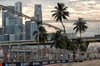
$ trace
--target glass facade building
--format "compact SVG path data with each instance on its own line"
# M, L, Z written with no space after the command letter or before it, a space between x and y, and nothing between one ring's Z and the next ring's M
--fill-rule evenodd
M35 38L35 36L33 36L33 32L36 31L37 31L37 24L34 22L32 22L31 29L31 39L34 40Z
M35 31L37 31L37 24L34 22L26 21L25 24L25 28L26 36L26 40L34 40L35 36L34 38L33 33Z
M4 41L5 38L4 35L0 35L0 41Z
M14 16L14 13L8 12L10 11L3 10L2 13L2 26L4 29L4 35L6 31L6 19L7 17L11 17ZM15 7L13 6L6 6L9 8L13 10L15 10Z
M26 40L30 40L31 38L31 22L30 21L26 21L25 24L25 28L26 36Z
M14 27L17 22L17 18L15 17L7 17L6 20L6 34L14 34L14 29L15 31Z
M42 21L42 16L41 5L40 4L36 4L35 6L34 17L36 19L40 21Z
M22 2L19 1L15 3L15 11L22 13ZM22 17L18 16L17 17L17 24L22 24Z
M23 27L23 24L22 24L22 17L20 17L20 16L6 10L2 10L2 27L3 29L0 29L1 33L0 33L1 35L5 35L6 34L6 36L4 40L8 40L8 38L9 38L9 40L13 41L13 40L22 40L22 27ZM19 1L15 3L15 6L6 6L8 8L12 9L13 10L17 11L18 12L22 13L22 2ZM13 38L14 36L16 36L14 39L10 39ZM9 35L9 37L7 37ZM3 36L1 36L2 38ZM2 34L2 33L4 33ZM3 32L2 32L3 31ZM3 38L2 39L3 39Z
M15 11L22 13L22 2L19 1L15 3Z
M2 27L0 27L0 34L1 36L4 32L4 28Z

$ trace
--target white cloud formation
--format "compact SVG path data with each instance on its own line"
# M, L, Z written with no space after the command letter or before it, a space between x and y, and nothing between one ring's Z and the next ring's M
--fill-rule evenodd
M19 1L23 2L23 13L29 16L34 16L34 5L37 4L41 4L42 5L43 19L44 20L52 20L53 19L51 15L52 15L51 11L53 10L54 6L57 6L55 5L59 2L65 3L66 6L68 6L68 10L70 13L70 18L68 19L77 19L78 16L81 17L79 16L84 17L87 19L92 19L93 17L90 18L90 14L92 13L93 15L91 16L99 16L100 14L98 14L98 12L100 8L100 6L99 8L100 4L97 2L100 2L99 0L66 0L68 1L64 0L52 0L54 1L50 0L21 0ZM17 1L13 0L0 0L0 4L7 5L5 6L10 5L14 5L15 3L16 2L20 0L15 0ZM76 17L76 18L73 17L77 16ZM95 18L96 19L99 17Z

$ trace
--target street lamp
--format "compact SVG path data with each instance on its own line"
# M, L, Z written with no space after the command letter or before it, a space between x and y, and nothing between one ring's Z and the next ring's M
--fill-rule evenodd
M37 13L37 18L38 22L37 22L38 34L38 40L37 51L38 61L39 59L39 13Z

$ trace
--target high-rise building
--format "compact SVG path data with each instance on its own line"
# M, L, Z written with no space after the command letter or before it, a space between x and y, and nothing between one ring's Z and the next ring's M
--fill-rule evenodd
M21 40L20 37L20 35L18 34L9 34L9 41L12 41Z
M15 34L9 34L9 41L15 41Z
M14 29L15 31L14 27L17 22L17 18L15 17L7 17L6 20L6 29L5 33L8 34L14 34Z
M40 4L36 4L35 7L34 18L40 21L42 21L42 10L40 9L42 9Z
M17 33L20 33L21 36L21 39L22 39L22 33L23 33L22 31L23 31L22 17L17 15L16 17L17 17L17 24L15 29L15 33L17 31ZM15 3L15 11L22 13L22 2L19 1ZM19 30L17 31L17 30ZM18 32L19 31L19 32Z
M15 11L22 13L22 2L19 1L15 3ZM22 24L22 18L19 16L17 16L18 18L17 22L18 24Z
M15 11L22 13L22 2L19 1L15 3Z
M25 40L26 38L25 39L26 34L25 29L25 25L23 23L22 29L23 27L22 33L23 31L22 35L22 39Z
M23 39L22 36L22 25L19 24L15 24L14 29L14 34L20 35L19 36L21 41Z
M22 32L21 27L21 25L19 24L15 24L14 29L14 34L20 34Z
M31 40L31 22L30 21L26 21L25 24L25 28L26 36L26 40Z
M6 10L3 10L2 13L2 26L4 29L4 35L6 31L5 28L6 30L6 18L9 17L13 17L14 15L15 14ZM15 7L13 6L6 6L9 8L13 10L15 10Z
M3 34L5 35L0 35L0 41L9 41L9 35L7 34Z
M3 28L3 30L4 31L3 34L2 34L2 29L1 29L1 35L5 35L5 39L4 40L8 40L9 37L9 40L11 39L12 36L14 38L14 40L22 40L22 26L24 25L22 24L22 17L18 15L15 14L9 11L6 10L2 10L2 28ZM16 11L22 13L22 3L19 1L15 3L15 6L7 6L7 8L13 9L11 9ZM10 36L8 37L8 35ZM3 36L0 36L3 37ZM5 34L6 34L6 35ZM15 37L15 38L14 37ZM12 40L13 40L13 39Z
M4 35L0 35L0 41L4 41L5 38Z
M4 34L4 39L5 41L9 41L9 34Z
M34 22L26 21L25 24L25 28L26 36L26 40L34 40L33 32L36 31L37 31L37 24Z
M36 31L37 31L37 24L34 22L32 22L31 25L31 40L34 40L35 38L35 36L33 36L33 32Z
M34 22L29 23L28 21L26 24L26 39L29 39L34 40L35 38L35 36L33 36L33 32L36 31L37 31L37 23L33 21ZM41 5L40 4L36 4L35 6L34 17L36 20L42 21L42 14ZM30 30L29 31L29 29L30 29Z
M0 35L2 35L4 31L4 28L2 27L0 27Z

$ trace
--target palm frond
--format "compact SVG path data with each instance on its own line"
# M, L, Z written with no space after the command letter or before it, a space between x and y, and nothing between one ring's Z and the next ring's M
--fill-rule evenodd
M37 34L37 31L34 31L33 34L33 36Z
M69 17L69 12L67 10L68 6L67 8L64 3L58 3L56 4L58 5L53 8L57 10L51 11L55 13L52 14L52 18L53 16L57 23L59 20L61 23L63 19L66 20L64 19L68 20L67 17ZM64 26L63 28L66 33ZM62 24L62 26L63 26L63 25Z
M81 35L81 33L86 31L88 27L88 26L85 25L87 24L86 21L82 18L78 18L78 20L72 25L74 25L76 26L72 29L75 30L75 33L79 32Z

